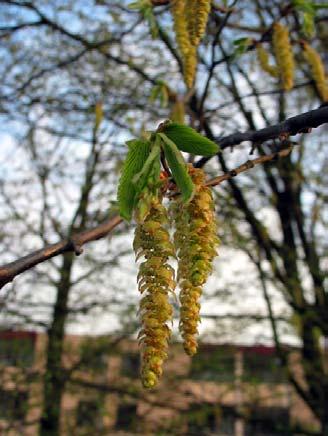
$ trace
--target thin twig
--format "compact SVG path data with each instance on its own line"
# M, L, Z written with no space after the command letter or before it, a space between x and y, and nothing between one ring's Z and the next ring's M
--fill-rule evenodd
M206 186L216 186L224 181L232 178L243 172L244 172L252 168L256 165L265 163L279 158L288 156L292 150L293 146L289 147L274 153L268 155L264 155L252 160L248 160L244 163L238 167L232 170L227 173L220 176L214 178L206 182Z

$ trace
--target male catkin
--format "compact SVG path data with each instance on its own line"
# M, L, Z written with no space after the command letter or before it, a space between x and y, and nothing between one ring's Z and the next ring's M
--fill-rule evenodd
M167 356L168 343L170 336L170 329L168 324L172 319L172 308L169 302L169 292L173 292L175 287L174 270L168 263L168 258L174 255L174 248L165 225L168 221L167 212L159 199L154 199L150 210L144 221L137 224L133 246L137 259L144 256L145 260L140 265L138 276L138 287L143 296L140 303L140 315L142 323L142 329L139 334L141 349L141 377L144 388L151 388L155 386L162 373L162 365Z
M179 50L182 56L183 64L184 77L186 84L189 88L192 87L194 80L196 72L197 62L197 52L196 48L191 44L187 24L186 14L187 0L173 0L171 3L171 8L173 19L174 25L174 29Z
M273 48L277 64L279 74L280 78L283 88L287 91L293 88L294 81L294 68L295 70L294 58L292 48L289 37L289 33L288 28L283 25L279 23L275 23L273 27L273 34L272 38Z
M261 44L256 44L256 49L257 57L259 64L263 71L267 72L267 73L273 77L278 77L278 71L276 66L270 64L269 59L269 54Z
M192 46L191 46L188 54L184 59L183 65L184 79L186 84L188 88L192 88L195 78L197 66L197 51L196 47Z
M191 44L197 47L200 41L205 33L209 14L211 9L211 0L187 0L186 5L186 14L187 26L189 34Z
M308 63L311 69L311 73L316 85L319 94L324 103L325 102L328 101L328 85L325 73L324 65L320 56L318 52L308 44L304 42L303 46L303 50L304 56Z
M171 3L171 9L173 18L175 35L179 50L184 57L188 54L190 47L190 43L189 36L187 28L186 16L185 12L186 4L186 0L173 0Z
M202 287L205 283L212 269L212 262L217 253L217 248L219 241L217 234L217 228L214 210L214 204L210 188L204 186L205 178L204 172L200 169L196 169L190 166L189 171L195 186L195 194L190 203L185 205L178 199L172 201L171 209L175 228L174 240L178 258L178 279L180 287L180 293L179 297L181 305L180 314L180 323L179 327L183 340L184 349L188 355L192 355L196 353L197 349L197 341L196 339L200 308L199 299L202 293Z

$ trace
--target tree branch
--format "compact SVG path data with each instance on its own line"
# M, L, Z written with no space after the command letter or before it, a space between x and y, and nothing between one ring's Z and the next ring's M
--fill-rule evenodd
M48 245L41 249L25 256L13 262L7 264L0 268L0 289L6 284L13 280L16 276L24 272L49 259L64 253L73 251L78 255L82 253L82 246L86 243L100 239L108 235L122 220L120 217L116 216L93 228L73 235L71 239L66 239L54 244Z
M220 176L214 178L206 182L206 186L216 186L222 182L229 179L233 178L239 174L248 170L259 164L266 163L273 160L288 156L292 150L293 146L289 146L291 147L286 148L274 153L267 155L263 155L257 158L252 160L248 160L244 163L238 167L232 170L227 173Z
M78 255L82 253L82 246L87 243L93 241L98 240L108 235L116 226L122 222L121 218L116 216L93 228L76 234L69 239L65 239L55 244L48 245L41 249L0 267L0 289L5 285L10 282L18 275L32 268L41 263L66 252L74 252ZM328 122L328 106L323 106L318 109L310 111L288 119L282 123L256 131L240 132L221 138L220 142L221 150L238 144L244 141L251 141L256 143L275 138L285 138L291 135L304 132L309 132L311 128L316 127ZM230 179L238 174L247 170L258 164L268 162L280 157L285 157L290 153L292 146L269 155L263 155L253 160L249 160L239 167L213 179L207 182L207 186L215 186L226 180ZM197 168L205 164L210 158L202 158L196 164Z
M290 118L281 123L258 130L251 130L244 132L237 132L221 138L217 138L216 140L219 145L221 151L229 147L233 147L243 142L248 141L257 144L264 142L271 139L281 138L285 139L290 136L293 136L300 133L309 133L313 127L315 128L328 122L328 105L324 105L318 108ZM201 167L212 158L210 157L203 157L194 165L197 167Z

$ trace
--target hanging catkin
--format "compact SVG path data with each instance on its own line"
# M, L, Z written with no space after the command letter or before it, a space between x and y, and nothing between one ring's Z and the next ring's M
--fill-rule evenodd
M280 78L283 88L287 91L292 89L294 81L294 58L291 44L290 42L288 28L279 23L275 23L273 27L273 34L272 38L273 48L277 64L279 74Z
M183 69L184 77L187 87L190 88L192 87L195 78L197 63L197 52L196 48L191 44L189 34L187 27L186 12L186 0L173 0L171 3L171 8L174 24L174 29L179 50L181 54L183 62Z
M210 188L204 186L205 178L204 171L190 167L189 171L195 186L195 194L192 200L189 204L185 205L178 199L172 201L171 209L175 227L174 241L178 257L178 277L180 288L180 293L179 297L181 305L180 314L180 323L179 327L183 340L184 349L188 355L192 355L196 353L197 349L197 341L196 339L200 308L199 299L202 293L202 287L205 283L212 269L212 261L217 254L216 250L219 242L217 235L217 229L214 211L214 205Z
M168 258L174 255L174 248L169 236L166 226L168 221L167 212L159 199L154 199L149 213L143 222L138 224L136 229L133 247L137 258L144 257L145 261L141 263L138 275L138 284L139 290L143 296L140 303L140 313L142 324L142 329L139 334L141 350L141 377L144 388L151 388L155 386L162 373L162 365L167 356L168 343L170 336L170 329L168 324L172 319L172 308L169 302L169 292L173 292L175 287L174 270L168 263Z
M189 52L187 56L185 56L183 64L184 72L184 76L185 82L188 88L192 88L195 78L197 66L197 51L196 47L192 46L191 46Z
M186 0L186 14L187 26L189 34L191 44L197 47L200 41L205 33L209 14L211 9L211 0Z
M311 73L316 85L319 94L324 103L325 102L328 101L328 85L325 73L324 65L320 56L318 52L307 43L303 43L303 50L304 56L311 68Z
M176 123L183 124L185 123L185 105L183 100L177 97L175 102L170 112L169 119Z
M257 45L256 43L256 49L257 57L259 64L263 71L267 72L267 73L273 77L278 77L278 71L276 66L270 64L269 59L269 55L268 53L262 45L262 44L258 43Z

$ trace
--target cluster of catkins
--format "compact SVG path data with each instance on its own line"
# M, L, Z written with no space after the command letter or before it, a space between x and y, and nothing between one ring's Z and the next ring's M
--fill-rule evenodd
M211 0L172 0L171 7L174 23L174 29L179 50L182 56L184 72L184 77L186 84L189 88L192 87L195 77L197 65L197 48L205 32L209 14L211 7Z
M140 265L138 276L138 286L142 296L140 304L140 313L142 324L142 328L139 334L141 350L141 378L144 387L151 388L155 386L162 373L162 365L167 356L168 343L171 332L169 325L172 321L173 309L169 301L169 294L173 292L176 286L175 273L169 262L169 257L178 258L178 279L180 287L180 328L186 353L192 356L197 350L197 343L196 339L200 308L199 299L202 292L202 288L211 270L211 266L219 242L217 232L213 200L210 188L205 186L205 175L201 169L196 169L191 166L189 172L195 186L195 193L191 201L185 205L178 195L171 200L170 211L170 218L167 210L162 203L162 197L160 187L156 195L153 191L147 215L141 218L137 215L137 226L135 231L134 248L137 260L143 256L144 260ZM170 241L169 224L175 226L174 244Z
M290 40L288 28L280 23L274 23L272 31L272 48L276 62L275 66L270 63L269 54L260 42L256 44L256 51L259 64L263 70L273 77L279 78L284 90L288 91L293 88L294 83L295 65L294 57L292 47ZM324 102L328 101L328 85L323 62L318 52L305 41L301 41L301 46L303 51L303 55L310 67L312 77L316 85L317 90L320 97Z

